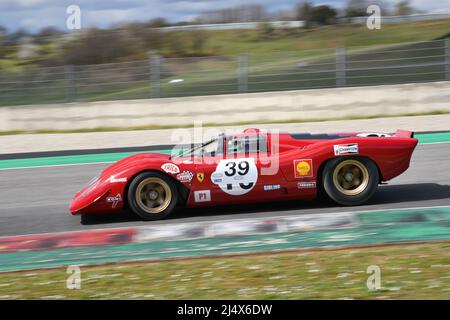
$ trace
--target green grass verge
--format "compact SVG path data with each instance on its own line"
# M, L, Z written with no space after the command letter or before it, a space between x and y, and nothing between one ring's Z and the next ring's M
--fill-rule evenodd
M357 25L338 25L328 26L306 30L302 29L294 30L275 30L272 35L264 36L257 30L223 30L207 31L208 39L205 46L205 52L218 52L224 55L234 55L242 53L256 54L288 51L321 50L327 48L334 48L338 45L344 45L348 47L396 44L402 42L410 42L430 40L441 37L450 31L450 19L441 20L423 21L394 24L384 24L380 30L368 30L365 24ZM316 55L317 51L311 54Z
M2 273L0 279L0 299L448 299L450 290L450 242L441 243L412 244L319 251L301 251L232 257L215 257L146 263L119 264L93 267L81 267L81 290L66 290L66 280L68 276L65 268L46 270L6 273ZM369 265L378 265L381 270L381 290L372 291L367 289L366 283L369 276L366 272Z
M433 115L450 114L450 110L435 110L437 111L425 112L403 113L392 115L383 114L339 117L313 118L309 118L278 120L264 120L250 121L228 122L208 122L201 124L205 127L230 126L236 126L251 125L255 126L263 124L280 124L316 122L348 120L361 120L366 119L389 118L412 116L420 116ZM0 136L5 135L32 134L47 134L70 133L104 132L125 131L156 130L180 128L192 128L194 124L187 124L185 125L148 125L124 127L101 127L81 129L55 130L22 130L0 131Z

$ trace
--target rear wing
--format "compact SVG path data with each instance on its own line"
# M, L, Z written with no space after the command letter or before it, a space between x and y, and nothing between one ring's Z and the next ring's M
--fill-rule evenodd
M414 132L405 130L397 130L393 135L394 137L409 138L414 138Z

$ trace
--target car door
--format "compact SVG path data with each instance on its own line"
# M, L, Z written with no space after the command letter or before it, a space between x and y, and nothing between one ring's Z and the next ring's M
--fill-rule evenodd
M284 192L280 178L284 179L279 169L275 174L269 175L265 175L262 168L268 165L266 161L268 157L267 139L267 135L259 135L251 136L240 135L236 136L229 136L224 139L224 153L220 155L215 154L215 157L204 156L201 164L196 165L197 176L193 186L194 192L197 196L194 202L210 202L214 204L224 204L253 202L276 199L280 194Z
M223 202L224 200L217 184L212 182L212 174L216 169L217 165L224 157L224 140L223 136L219 136L217 140L212 144L202 149L200 153L195 154L193 162L194 162L194 176L191 185L191 195L189 201L189 205L204 205L219 204Z

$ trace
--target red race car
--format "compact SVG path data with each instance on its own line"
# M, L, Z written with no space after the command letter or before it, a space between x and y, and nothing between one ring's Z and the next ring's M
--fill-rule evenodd
M190 207L247 203L255 202L312 199L322 193L341 205L359 205L369 200L377 190L378 184L398 176L408 168L412 154L418 142L410 131L398 130L392 134L372 133L305 134L264 132L257 129L246 129L241 134L221 135L203 144L170 155L157 153L141 153L123 159L105 169L101 174L74 196L70 208L72 214L112 213L128 207L144 220L155 220L165 218L178 206Z

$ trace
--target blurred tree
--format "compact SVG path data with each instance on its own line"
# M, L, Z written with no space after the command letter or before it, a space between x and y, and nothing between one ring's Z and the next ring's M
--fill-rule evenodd
M130 33L123 30L114 29L112 30L106 30L93 28L87 30L80 37L65 44L61 53L60 56L64 64L73 64L77 65L84 64L96 64L112 62L131 55L140 49L139 47L139 43Z
M196 31L192 31L192 49L194 54L200 54L200 55L204 53L205 45L208 39L208 33L207 33L203 30L194 30Z
M191 25L194 23L185 21L179 21L181 22L176 22L171 24L171 25L176 26L182 26Z
M311 11L312 7L311 3L307 0L304 0L304 1L298 4L297 4L296 8L297 16L297 20L302 21L304 21L306 29L307 28L308 28L310 24L311 20Z
M0 35L4 37L7 35L7 28L1 25L0 26Z
M34 38L36 43L41 44L53 42L59 37L63 35L65 33L64 32L54 27L47 27L42 29L34 36Z
M312 8L310 14L310 21L315 24L322 25L334 24L336 20L336 17L337 13L335 9L330 7L330 6L325 5L321 5Z
M265 39L269 38L274 34L275 30L273 26L270 22L262 22L258 24L258 33L259 37Z
M188 54L188 47L187 38L184 33L183 31L179 32L174 32L166 33L165 38L165 43L169 50L169 55L176 56L187 56Z
M147 24L137 23L128 24L125 28L138 42L139 40L141 44L145 49L145 51L152 50L160 50L163 44L163 36L162 32L151 27Z
M30 36L29 32L23 29L19 29L15 31L15 32L7 34L7 42L12 43L17 43L22 39L26 38Z
M169 25L165 19L163 18L156 18L151 20L145 25L151 28L160 28L165 27Z
M406 15L410 15L414 13L414 10L410 3L411 2L407 0L403 0L399 2L398 2L396 6L395 14L401 16Z
M369 4L367 0L349 0L347 3L346 7L345 12L346 17L357 17L366 16L367 14L367 8L371 3Z
M6 51L6 43L7 29L4 27L0 25L0 59L4 58Z

